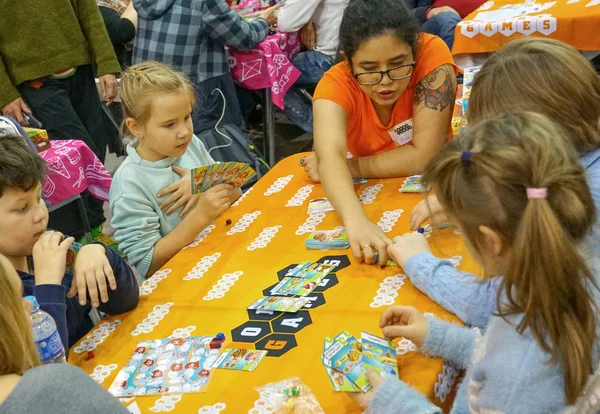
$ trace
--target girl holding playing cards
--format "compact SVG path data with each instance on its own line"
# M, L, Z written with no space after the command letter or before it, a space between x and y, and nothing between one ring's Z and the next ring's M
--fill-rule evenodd
M381 264L387 260L386 246L391 242L378 227L368 219L355 193L352 178L382 178L403 176L421 173L428 161L442 149L449 135L456 88L456 68L449 50L442 40L432 35L420 34L416 20L404 4L395 0L379 0L374 8L374 2L367 0L353 0L346 8L341 25L339 50L345 60L326 73L317 88L313 98L315 154L300 160L312 181L321 181L331 203L343 219L354 255L370 263L374 263L375 251L379 251Z

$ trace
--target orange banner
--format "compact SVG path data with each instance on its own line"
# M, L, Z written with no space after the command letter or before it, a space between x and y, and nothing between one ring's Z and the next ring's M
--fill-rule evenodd
M457 25L455 32L455 40L452 52L454 55L483 53L496 51L509 41L522 36L536 36L560 40L582 51L600 51L600 36L596 36L600 19L600 0L560 0L541 2L533 2L520 3L513 0L492 0L486 2Z
M194 243L183 250L142 286L139 307L128 314L107 318L70 350L70 362L84 369L106 388L112 384L118 372L127 365L138 342L184 335L205 336L223 332L227 338L226 346L263 349L270 352L253 372L214 370L206 393L158 396L138 396L123 401L125 405L136 404L143 413L171 411L185 413L260 413L266 403L253 388L296 376L311 388L326 413L362 412L346 393L335 392L320 360L325 336L333 337L345 329L358 338L363 331L380 336L379 317L386 307L393 304L411 305L444 319L458 322L457 318L434 303L414 287L398 266L382 268L357 263L350 250L323 251L307 250L304 244L312 229L333 229L343 223L335 212L307 214L308 200L324 196L323 186L309 182L298 163L302 153L281 161L231 208L202 232ZM247 307L279 281L278 273L292 264L324 258L339 267L309 297L311 302L297 314L280 315L247 311ZM460 373L442 360L429 358L419 354L411 343L403 340L397 344L399 376L447 411L453 399L452 389L458 384ZM372 180L355 187L370 219L381 227L390 238L408 231L410 212L423 195L398 192L404 179ZM426 231L433 251L438 257L449 258L461 269L481 274L453 227L442 230ZM88 359L87 350L93 350L94 358Z

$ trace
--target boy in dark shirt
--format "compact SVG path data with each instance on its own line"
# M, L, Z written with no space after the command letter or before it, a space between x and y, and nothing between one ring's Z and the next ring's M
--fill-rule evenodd
M0 138L0 253L7 257L18 272L23 284L23 296L35 295L41 308L53 317L66 350L90 330L94 326L88 314L93 307L106 314L118 314L129 311L137 306L139 299L139 288L132 270L122 258L110 249L98 243L83 246L75 258L73 265L73 274L66 273L67 254L74 238L65 238L61 233L47 230L48 212L45 204L41 198L41 183L46 169L44 160L29 148L21 136L9 136Z

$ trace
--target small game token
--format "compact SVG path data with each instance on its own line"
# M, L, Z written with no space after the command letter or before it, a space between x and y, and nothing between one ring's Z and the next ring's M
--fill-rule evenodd
M223 333L219 333L215 336L215 340L220 341L224 341L225 339L225 335Z
M232 224L232 220L228 218L227 220L226 218L226 225L228 226Z
M423 234L424 234L425 230L423 227L419 227L418 232L418 233Z
M93 359L95 355L94 356L94 352L90 350L91 351L87 351L87 360Z

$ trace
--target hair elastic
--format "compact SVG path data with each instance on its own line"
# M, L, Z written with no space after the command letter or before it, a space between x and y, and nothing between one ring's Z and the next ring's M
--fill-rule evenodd
M547 188L527 188L526 190L528 199L546 199L548 193Z
M461 161L464 165L468 165L470 164L472 152L468 151L463 151L461 155Z

